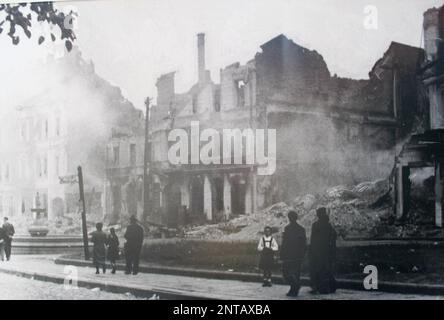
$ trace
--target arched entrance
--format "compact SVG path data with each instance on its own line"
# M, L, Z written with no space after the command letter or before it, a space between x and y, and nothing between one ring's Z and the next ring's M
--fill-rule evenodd
M239 174L232 177L231 180L231 201L232 213L235 215L240 215L245 214L245 202L247 187L247 180L244 176Z
M166 186L165 191L166 210L166 214L163 222L167 225L173 227L178 225L179 211L181 208L181 194L179 185L177 183L173 183Z
M204 192L203 181L202 177L198 176L194 176L193 178L192 176L190 183L191 205L190 204L191 211L191 215L200 217L204 215Z

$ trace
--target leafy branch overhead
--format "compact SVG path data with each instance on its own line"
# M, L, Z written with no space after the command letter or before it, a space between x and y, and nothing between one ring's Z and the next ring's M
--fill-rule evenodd
M54 7L52 2L40 2L36 3L6 4L0 4L0 13L4 13L4 19L0 21L0 34L7 31L7 35L12 39L12 43L15 45L19 44L20 40L20 36L18 32L18 28L22 29L27 38L31 38L31 34L33 18L37 21L58 27L60 31L60 39L65 41L65 46L68 51L71 51L72 47L72 42L76 39L74 31L72 27L76 14L72 11L67 14L56 9ZM44 36L40 36L38 39L38 44L40 45L46 40ZM51 32L50 37L52 41L57 41L57 36Z

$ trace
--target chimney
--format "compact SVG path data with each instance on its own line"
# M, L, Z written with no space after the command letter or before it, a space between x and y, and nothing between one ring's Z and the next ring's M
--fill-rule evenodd
M424 14L424 20L423 24L424 32L424 46L427 56L428 60L432 61L438 58L438 54L440 37L439 26L440 28L439 17L439 9L434 8L427 10Z
M200 33L197 35L198 39L198 74L199 82L200 84L204 83L206 79L205 64L205 35L204 33Z

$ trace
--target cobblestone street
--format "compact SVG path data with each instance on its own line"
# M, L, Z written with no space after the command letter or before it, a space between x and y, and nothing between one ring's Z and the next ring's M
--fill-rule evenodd
M88 284L93 288L99 285L122 287L123 293L128 292L132 289L159 293L161 300L168 293L176 298L189 297L209 299L239 299L252 300L289 299L284 295L288 290L287 286L275 285L271 288L263 288L257 283L228 280L206 279L202 278L146 273L141 273L136 276L127 276L120 272L115 275L107 274L95 275L92 267L74 267L78 275L78 280ZM80 288L72 290L66 290L62 284L29 279L8 274L11 273L25 274L29 276L44 276L50 278L64 279L66 277L65 266L53 264L56 256L29 255L25 256L14 256L13 261L0 263L0 299L85 299L89 300L100 299L138 299L134 296L129 294L116 294L93 289ZM359 291L340 289L336 294L328 295L311 295L309 287L302 287L298 300L317 300L321 299L338 300L444 300L444 296L433 296L413 294L395 294L378 291Z
M81 288L67 290L63 285L47 282L34 280L8 274L0 273L0 299L3 300L83 300L133 300L137 298L132 295L126 294L117 294L101 291L102 290Z

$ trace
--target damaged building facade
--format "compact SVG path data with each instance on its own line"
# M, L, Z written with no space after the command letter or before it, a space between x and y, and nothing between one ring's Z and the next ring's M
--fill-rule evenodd
M88 219L101 221L105 213L106 188L104 188L105 174L105 146L112 135L112 128L134 128L139 120L143 122L143 114L124 98L120 90L98 76L95 72L93 64L83 59L77 47L60 59L49 57L41 72L46 77L35 84L36 92L30 93L17 105L9 106L8 111L1 116L0 141L1 156L0 163L0 216L11 216L17 221L21 219L36 218L37 211L42 219L55 220L69 214L75 214L79 209L79 188L76 177L78 166L82 166Z
M396 158L396 174L393 183L395 187L395 209L398 220L407 221L411 216L416 201L411 201L418 183L413 179L422 172L422 178L419 182L423 188L429 188L422 194L421 201L426 201L430 206L425 214L434 213L431 218L437 227L443 227L444 175L444 43L444 7L428 9L424 14L424 40L425 54L419 73L421 80L421 86L425 92L422 103L422 116L415 121L415 125L409 136L408 140L403 146Z
M129 216L134 215L140 220L143 221L143 177L144 147L145 141L143 131L143 117L139 124L133 128L117 127L113 127L111 138L108 143L106 149L105 192L105 209L107 222L112 224L116 223L123 217L129 218Z
M265 43L253 59L245 64L235 63L220 70L220 83L215 83L205 65L205 34L199 34L197 43L198 61L198 81L187 93L175 93L174 73L163 74L157 81L157 105L151 108L150 119L151 158L150 171L153 180L151 202L152 219L170 225L201 221L221 221L236 215L249 214L279 201L289 201L297 195L320 192L331 186L353 184L389 176L393 169L397 146L407 137L421 111L418 102L420 96L417 73L424 54L424 50L393 42L383 56L370 71L368 80L357 80L341 78L331 74L322 56L315 51L303 48L282 34ZM172 129L180 129L191 132L191 122L198 122L201 130L211 128L220 132L225 129L276 129L276 171L270 176L258 174L259 163L249 164L172 164L168 158L168 151L175 142L167 139Z

